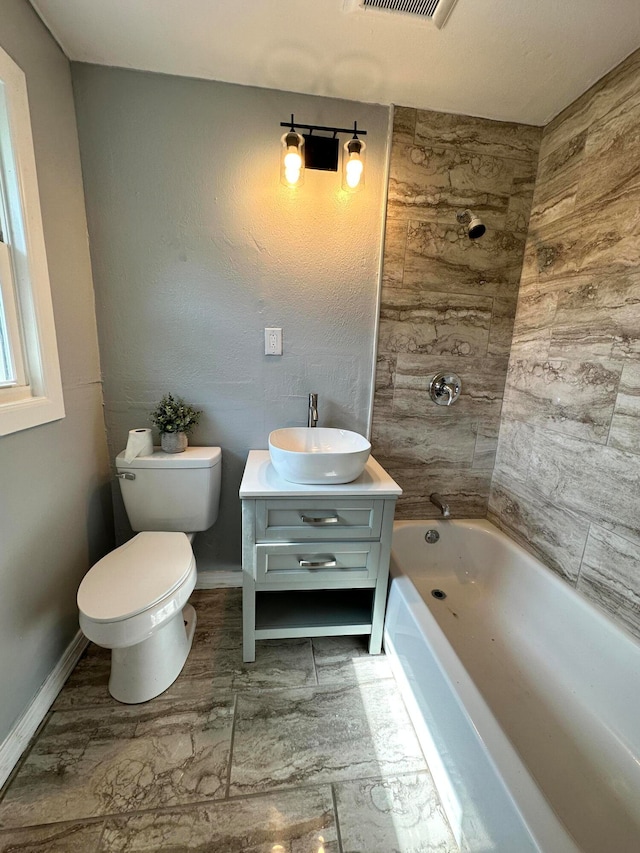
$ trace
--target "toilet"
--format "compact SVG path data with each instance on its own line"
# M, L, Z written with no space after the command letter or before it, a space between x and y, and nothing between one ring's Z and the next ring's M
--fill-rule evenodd
M117 474L125 507L132 529L138 532L136 536L107 555L91 568L80 584L77 597L81 630L89 640L112 651L109 691L116 700L128 704L145 702L164 692L181 673L190 650L196 623L195 609L187 603L197 581L196 565L191 543L196 532L206 530L215 523L218 513L221 477L221 450L217 447L190 447L182 453L170 454L157 449L150 455L138 457L128 464L122 451L116 458Z

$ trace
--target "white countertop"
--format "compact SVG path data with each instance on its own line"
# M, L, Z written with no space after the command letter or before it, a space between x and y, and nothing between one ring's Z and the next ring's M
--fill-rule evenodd
M371 455L363 472L356 480L350 483L337 485L308 485L292 483L282 479L271 464L269 450L250 450L239 491L240 498L319 496L327 495L346 496L368 495L373 497L400 496L403 490L399 486Z

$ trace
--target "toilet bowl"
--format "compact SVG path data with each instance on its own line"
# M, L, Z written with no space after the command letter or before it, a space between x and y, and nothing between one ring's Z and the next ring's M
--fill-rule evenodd
M85 636L100 646L112 649L112 662L109 691L117 701L129 704L144 702L164 692L181 672L191 647L196 621L195 609L186 603L196 584L196 564L188 537L182 532L141 532L131 540L110 553L96 564L84 578L78 591L80 626Z

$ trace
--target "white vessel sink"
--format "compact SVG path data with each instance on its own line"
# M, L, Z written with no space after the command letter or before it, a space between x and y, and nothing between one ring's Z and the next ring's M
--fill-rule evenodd
M370 442L358 433L342 429L293 427L278 429L269 434L269 449L271 461L278 474L287 481L302 484L326 485L348 483L358 478L363 471L370 454L371 448Z

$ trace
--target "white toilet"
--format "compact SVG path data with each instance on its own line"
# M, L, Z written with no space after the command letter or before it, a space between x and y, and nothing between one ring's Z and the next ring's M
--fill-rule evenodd
M213 526L218 514L221 477L221 450L217 447L191 447L182 453L170 454L155 449L152 455L137 457L129 464L124 461L124 451L115 460L126 511L133 530L142 532L107 555L90 569L80 585L77 598L80 615L80 626L85 636L100 646L113 649L109 690L116 700L129 704L144 702L164 692L180 674L191 647L196 621L195 609L186 603L196 584L196 566L191 544L194 534Z

